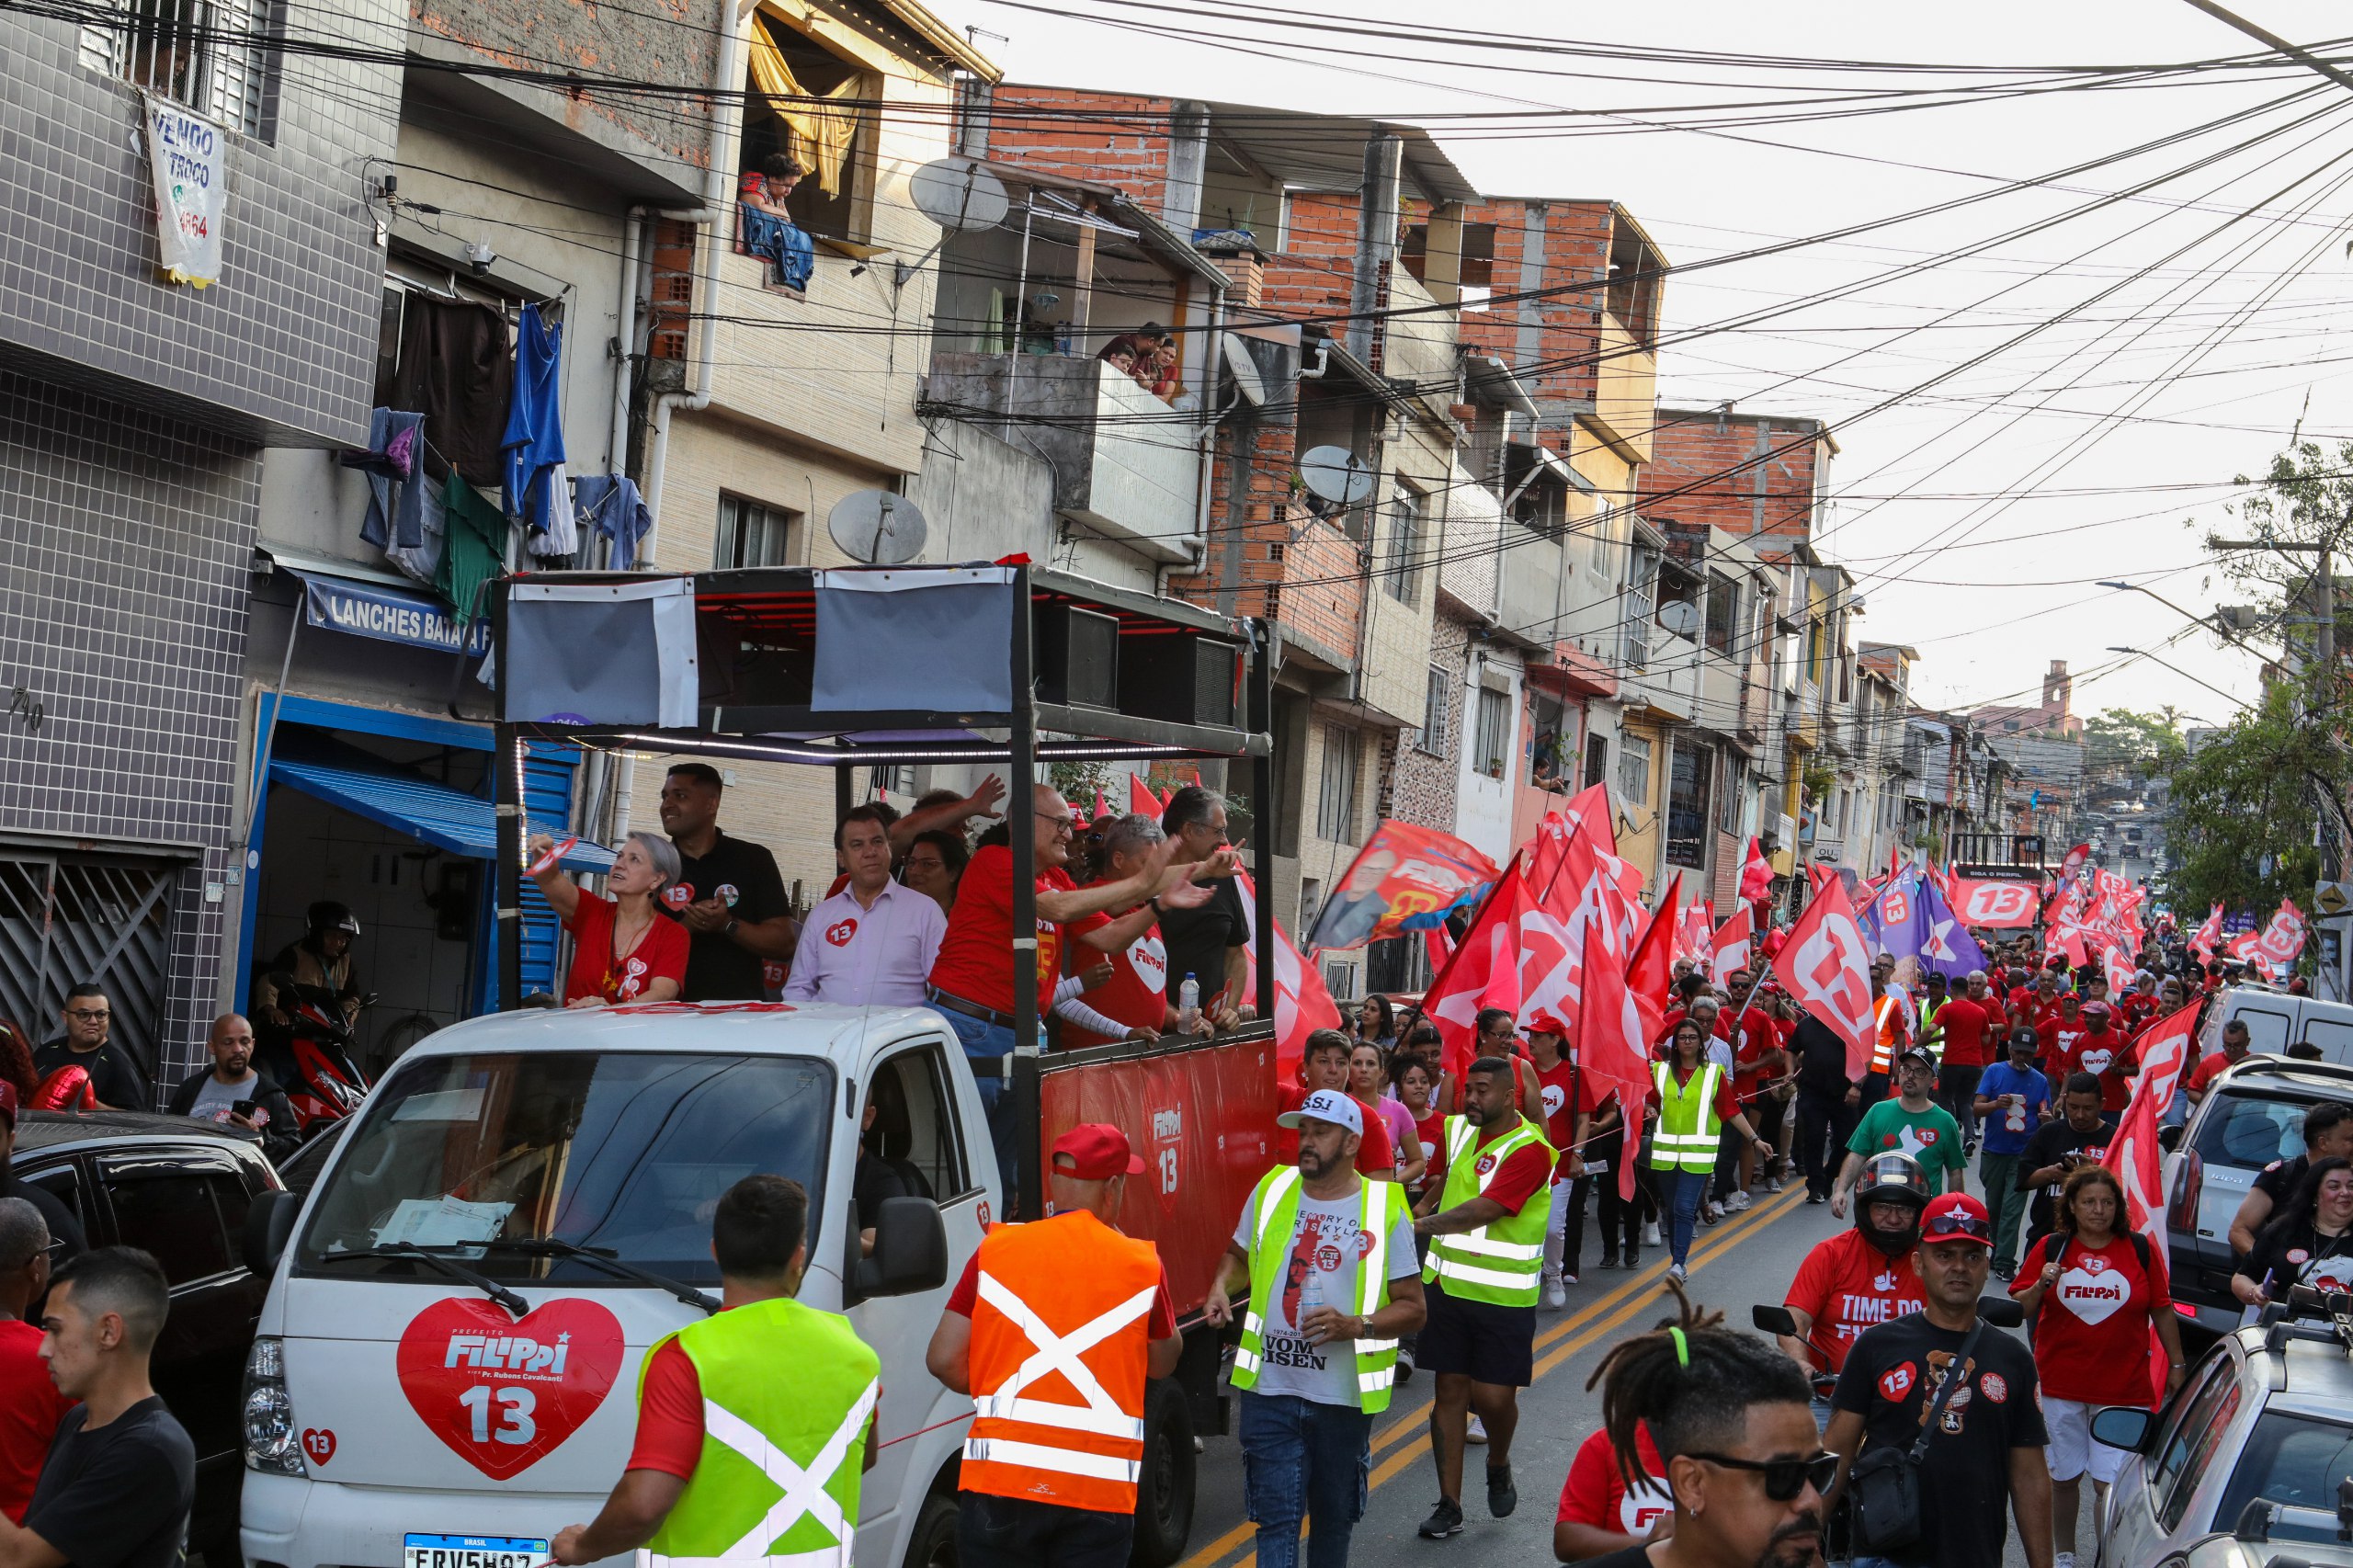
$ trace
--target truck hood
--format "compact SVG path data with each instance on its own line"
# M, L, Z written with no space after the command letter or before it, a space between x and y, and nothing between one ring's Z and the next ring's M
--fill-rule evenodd
M662 1291L626 1286L516 1286L532 1310L518 1319L477 1291L437 1281L284 1279L280 1320L288 1392L312 1475L342 1484L460 1492L514 1488L535 1493L602 1493L621 1473L634 1433L637 1387L643 1358L654 1343L700 1314Z

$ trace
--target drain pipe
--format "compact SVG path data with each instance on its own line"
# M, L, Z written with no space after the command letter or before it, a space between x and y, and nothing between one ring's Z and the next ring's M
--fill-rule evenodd
M1188 571L1198 574L1205 566L1211 506L1216 434L1222 416L1216 405L1216 389L1222 368L1225 335L1225 290L1213 289L1211 323L1202 376L1204 422L1199 439L1199 451L1197 511L1194 536L1184 544L1188 555ZM1156 570L1155 593L1165 594L1169 566L1165 563Z

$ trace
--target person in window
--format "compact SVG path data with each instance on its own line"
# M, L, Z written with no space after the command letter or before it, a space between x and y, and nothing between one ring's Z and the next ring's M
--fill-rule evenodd
M795 290L805 288L813 270L813 244L798 225L785 205L806 171L790 155L775 154L763 160L758 169L743 172L739 181L739 247L745 253L769 262L776 283Z
M671 1001L682 994L689 942L686 928L661 910L659 893L678 879L678 853L667 840L647 832L631 833L606 880L609 896L585 891L546 853L554 844L547 835L533 835L531 849L536 860L532 880L574 938L574 956L563 997L566 1007Z

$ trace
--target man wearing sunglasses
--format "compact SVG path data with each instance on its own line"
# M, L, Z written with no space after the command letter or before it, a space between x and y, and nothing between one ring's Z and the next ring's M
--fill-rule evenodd
M2033 1358L2025 1344L2001 1331L1980 1333L1966 1363L1957 1368L1961 1382L1944 1404L1920 1471L1920 1544L1892 1560L1857 1553L1855 1568L1897 1563L1911 1568L1998 1568L2004 1561L2006 1515L2014 1517L2029 1568L2052 1568L2051 1486ZM1834 1415L1823 1441L1842 1458L1830 1502L1835 1506L1854 1460L1877 1449L1911 1448L1972 1328L1989 1272L1994 1228L1984 1205L1971 1194L1949 1193L1930 1203L1923 1215L1915 1262L1926 1302L1922 1311L1866 1330L1850 1349L1833 1396Z

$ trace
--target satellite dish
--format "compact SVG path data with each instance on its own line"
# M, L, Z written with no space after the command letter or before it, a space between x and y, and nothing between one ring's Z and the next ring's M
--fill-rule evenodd
M1656 615L1657 622L1671 633L1688 638L1693 636L1699 625L1699 614L1694 606L1685 600L1669 600L1659 606Z
M1228 334L1222 336L1223 361L1242 398L1255 406L1263 405L1266 400L1264 381L1242 340L1233 335Z
M873 564L898 565L909 562L924 548L928 528L920 508L910 499L886 491L866 490L846 495L830 510L827 528L835 543L852 559Z
M915 207L946 231L954 232L991 228L1003 221L1010 203L1002 182L970 159L949 157L925 164L910 177L910 198Z
M1353 506L1366 501L1372 492L1374 477L1370 466L1344 447L1324 446L1310 449L1300 460L1300 477L1313 495L1339 506Z

